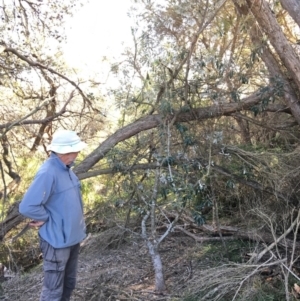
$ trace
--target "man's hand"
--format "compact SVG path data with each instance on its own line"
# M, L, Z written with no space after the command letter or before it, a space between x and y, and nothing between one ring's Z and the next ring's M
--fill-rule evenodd
M31 220L33 221L28 222L24 228L15 236L11 239L11 242L13 242L18 238L21 236L31 228L36 227L40 227L46 222L42 221L37 221Z
M36 221L32 220L34 221L31 221L27 224L31 227L40 227L46 222L42 221Z

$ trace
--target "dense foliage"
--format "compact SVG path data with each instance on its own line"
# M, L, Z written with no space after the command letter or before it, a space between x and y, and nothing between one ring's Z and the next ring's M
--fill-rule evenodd
M163 1L135 0L130 14L137 26L132 28L133 48L125 49L122 57L111 66L111 70L121 85L106 92L108 96L113 97L121 116L116 131L99 143L103 128L102 104L106 99L102 97L101 85L96 90L94 81L89 84L64 63L60 45L64 41L63 24L64 18L77 5L76 1L50 2L20 0L12 3L4 1L1 13L3 23L0 28L3 35L0 48L0 66L1 74L0 99L2 122L0 126L2 194L3 206L2 238L22 220L16 213L15 223L9 224L6 213L9 197L14 201L21 196L28 182L20 186L20 180L27 178L32 154L38 159L46 156L45 146L56 129L60 127L76 129L90 143L91 149L81 157L81 161L74 169L80 179L84 180L85 196L88 200L90 230L94 229L98 221L105 217L102 208L127 228L133 218L140 217L141 234L148 246L157 273L161 263L156 261L160 244L183 217L192 217L196 225L209 223L217 227L219 235L221 221L238 222L245 227L264 229L278 243L284 238L297 238L299 198L299 170L297 162L299 157L300 91L300 4L295 0L237 0L187 1L167 0ZM161 274L156 279L156 288L162 292L165 287ZM289 260L290 267L296 262L295 242ZM167 230L159 235L156 230L159 225ZM291 249L287 242L284 248Z

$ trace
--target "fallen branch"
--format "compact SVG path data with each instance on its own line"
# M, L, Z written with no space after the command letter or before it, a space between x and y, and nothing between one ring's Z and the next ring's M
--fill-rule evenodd
M260 253L254 255L260 260L266 253L277 245L286 248L293 248L294 245L296 248L300 248L300 243L286 238L286 237L292 230L295 225L297 218L286 232L274 241L274 237L270 234L266 233L259 233L256 231L246 231L240 230L235 227L224 226L220 225L220 230L224 236L223 235L223 239L228 240L241 239L262 242L266 244L270 244L267 248ZM184 233L198 242L213 241L219 241L222 239L218 236L207 236L203 237L198 234L192 234L189 230L178 225L177 224L174 228ZM209 235L218 235L218 232L216 228L210 225L195 226L191 224L191 226L199 231L203 232ZM285 238L283 242L283 238Z
M233 301L235 300L240 290L245 282L246 281L250 278L252 277L259 272L260 272L261 268L263 268L276 265L281 264L286 261L286 257L285 259L278 260L274 262L269 263L273 258L273 256L272 256L264 263L257 266L256 267L253 271L246 276L245 277L240 283L239 287L236 291L234 296L232 300Z
M280 241L284 238L293 230L297 223L299 223L300 215L300 211L298 211L298 213L297 217L286 231L272 243L257 255L256 260L257 261L259 261L263 256L277 245L278 245ZM251 260L255 259L253 258L249 259Z
M227 240L233 240L237 238L233 236L226 236L221 238L220 236L216 237L206 237L200 236L193 234L187 230L180 226L175 226L174 229L177 229L184 233L188 236L193 238L194 240L198 242L213 241L218 241L222 239Z

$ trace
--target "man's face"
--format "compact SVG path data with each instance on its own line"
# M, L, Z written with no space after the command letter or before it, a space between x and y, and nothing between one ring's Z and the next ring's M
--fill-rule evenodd
M59 157L63 162L65 165L69 165L73 163L78 155L80 153L78 152L71 152L73 153L61 154L60 153Z

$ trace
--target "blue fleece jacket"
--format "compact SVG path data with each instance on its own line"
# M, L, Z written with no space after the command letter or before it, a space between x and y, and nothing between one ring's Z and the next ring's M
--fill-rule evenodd
M40 236L55 248L62 248L74 245L82 241L85 237L85 226L82 200L80 190L80 183L77 177L71 169L63 163L55 153L51 153L50 157L43 164L38 171L32 183L23 198L19 206L19 210L21 214L34 220L41 221L46 221L39 230Z

